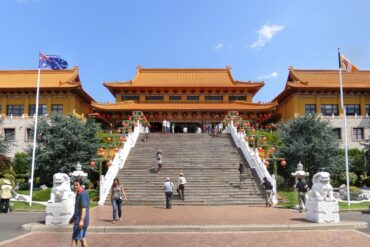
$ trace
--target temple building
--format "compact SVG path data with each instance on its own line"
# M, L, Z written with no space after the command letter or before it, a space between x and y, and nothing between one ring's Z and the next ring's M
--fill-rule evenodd
M342 145L344 140L343 117L343 112L341 106L339 83L339 74L338 70L307 70L297 69L290 67L285 89L276 97L271 101L278 102L277 111L281 116L281 120L287 121L304 114L314 114L330 120L333 129ZM348 146L352 148L362 148L361 142L368 138L370 131L370 71L360 71L350 73L343 71L342 76L344 99L344 103L347 119Z
M264 82L240 81L233 78L230 67L218 68L146 68L139 66L133 80L114 82L105 82L104 86L114 95L115 102L105 104L96 102L82 87L77 67L65 70L42 70L41 74L39 116L45 116L51 112L58 112L65 115L72 114L81 118L94 117L112 129L120 128L123 120L127 120L133 111L142 111L150 123L152 132L161 131L163 120L168 120L174 128L173 132L181 132L183 127L196 127L204 130L206 126L219 124L230 110L238 111L242 117L261 127L265 124L282 120L286 121L304 114L313 114L329 119L339 140L343 144L343 113L340 106L339 75L337 70L303 70L290 67L285 89L269 103L253 103L253 97L264 86ZM8 70L0 72L0 92L1 134L12 143L10 156L14 156L15 152L25 151L28 145L32 143L33 137L32 129L34 122L37 75L38 70ZM370 135L370 71L359 71L351 73L343 72L344 101L348 123L348 133L349 147L361 148L361 142Z
M33 138L33 133L34 119L36 108L36 90L37 86L38 70L9 70L5 71L0 71L0 96L1 128L2 136L10 142L11 146L9 156L13 156L17 152L24 152L28 145L32 144ZM92 112L91 105L94 101L92 97L83 90L79 76L78 69L79 68L75 67L67 70L41 70L40 85L39 107L38 114L41 118L51 112L57 112L65 115L72 114L78 117L85 118Z
M231 110L235 110L239 112L242 117L257 121L266 120L276 108L276 103L252 103L253 97L264 84L263 82L240 81L233 78L230 67L219 69L178 69L142 68L140 65L133 80L118 82L105 82L104 84L115 98L116 102L107 104L93 103L92 107L99 117L110 123L113 126L119 126L122 120L127 118L133 111L142 111L151 124L153 131L161 129L161 124L164 119L181 126L196 125L201 127L207 124L215 124L221 122L226 114Z

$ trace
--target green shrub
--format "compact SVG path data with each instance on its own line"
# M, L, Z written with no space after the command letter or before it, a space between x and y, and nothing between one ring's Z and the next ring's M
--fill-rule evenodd
M276 179L277 187L280 188L282 188L284 186L285 180L282 176L278 175L277 174Z
M356 174L352 172L350 172L349 175L349 179L350 185L355 185L356 182L358 178ZM346 173L344 172L339 175L339 179L342 184L346 184Z
M89 196L91 201L95 201L95 202L99 200L99 194L98 190L94 189L90 189L92 190L88 190Z
M51 189L49 188L45 190L42 190L34 192L32 197L34 201L48 201L50 199Z
M367 185L365 186L370 187L370 177L367 177L363 179L364 186L365 185Z
M360 192L360 189L359 188L354 186L350 186L350 193L353 192Z

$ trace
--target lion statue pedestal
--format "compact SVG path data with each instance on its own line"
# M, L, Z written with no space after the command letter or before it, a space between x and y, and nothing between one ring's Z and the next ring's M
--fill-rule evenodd
M46 208L46 225L68 225L69 221L73 214L74 210L75 198L75 194L71 190L70 178L67 174L63 173L56 173L53 177L53 186L51 191L51 195Z
M317 172L313 177L313 185L311 189L308 193L308 199L306 203L306 210L305 218L310 221L318 223L337 223L340 221L339 214L339 205L337 200L333 196L333 189L330 183L330 174L327 172Z

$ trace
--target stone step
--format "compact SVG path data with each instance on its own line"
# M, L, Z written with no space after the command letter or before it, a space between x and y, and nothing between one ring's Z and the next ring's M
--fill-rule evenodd
M117 175L125 189L128 199L124 204L129 205L156 205L163 206L165 202L164 194L162 190L166 177L170 177L176 186L177 182L178 173L183 172L188 182L185 188L185 192L186 202L176 200L177 193L174 194L174 199L173 203L176 205L226 205L249 204L263 204L264 200L262 197L260 186L254 177L254 172L248 169L245 175L246 179L242 187L240 187L239 165L243 160L233 142L230 136L225 134L220 137L212 137L206 134L168 134L152 133L148 141L144 142L140 141L143 135L141 135L136 145L131 151L124 166ZM158 150L162 150L163 162L163 167L159 174L153 173L156 167L154 158ZM108 195L106 203L110 204Z

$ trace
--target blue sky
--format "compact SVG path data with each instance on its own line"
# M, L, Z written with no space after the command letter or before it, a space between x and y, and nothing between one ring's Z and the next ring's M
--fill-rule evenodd
M342 53L361 69L369 69L370 31L370 1L364 0L345 1L341 0L263 0L259 1L243 0L93 0L0 0L0 70L38 68L38 51L48 54L56 54L67 60L70 66L79 66L81 79L85 90L99 102L115 101L107 89L102 85L104 81L124 81L133 79L138 65L154 68L223 68L230 64L235 79L245 81L265 81L265 87L254 97L254 101L268 102L284 89L289 66L305 69L338 69L337 48L341 48Z

